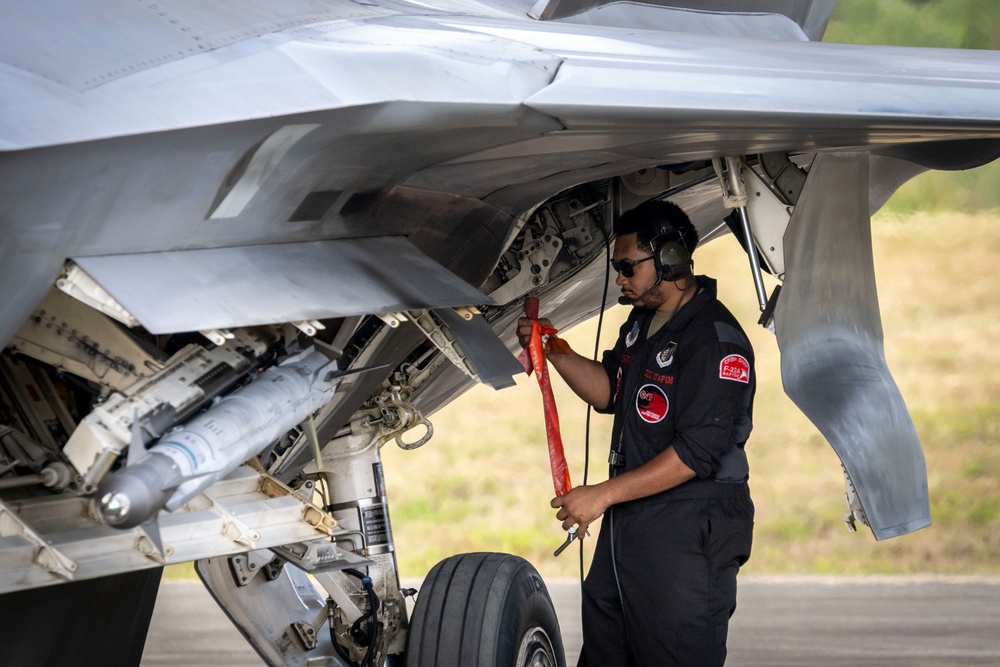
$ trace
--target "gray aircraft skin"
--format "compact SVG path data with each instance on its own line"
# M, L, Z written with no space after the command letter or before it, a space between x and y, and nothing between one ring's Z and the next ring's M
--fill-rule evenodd
M193 560L208 589L267 664L563 664L561 640L546 611L507 623L516 610L552 608L531 565L507 555L459 555L433 569L409 621L398 582L378 449L391 439L407 449L425 444L433 432L427 416L478 381L504 388L517 372L515 327L526 296L539 296L557 328L581 322L618 296L603 293L613 217L649 198L669 199L684 207L706 242L733 231L744 246L765 323L778 337L785 391L822 432L843 461L852 517L882 540L930 525L926 470L912 421L885 363L871 252L870 217L905 181L928 169L968 169L1000 156L1000 53L820 43L835 3L829 0L598 2L583 0L377 0L15 2L0 0L0 341L0 638L10 664L138 664L162 565ZM780 297L764 292L761 270L781 279Z

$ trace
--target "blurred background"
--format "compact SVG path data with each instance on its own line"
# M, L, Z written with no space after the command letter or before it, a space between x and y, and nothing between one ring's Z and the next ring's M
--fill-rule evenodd
M996 263L1000 248L1000 164L964 172L923 174L904 186L873 219L874 255L888 362L912 415L926 455L933 525L909 535L877 543L866 527L853 534L846 530L843 474L832 448L782 393L776 339L756 324L758 313L746 256L731 236L709 243L695 253L696 271L718 278L720 298L744 324L756 350L758 379L753 432L747 447L751 468L751 487L757 510L754 553L744 572L762 574L813 573L860 574L1000 574L1000 308L996 296L1000 281ZM441 558L467 551L504 551L527 557L544 576L579 576L579 552L575 546L556 559L552 553L565 537L549 505L552 492L540 395L535 378L521 377L517 386L498 392L480 385L432 416L436 435L426 447L405 452L390 444L383 448L392 523L402 576L421 577ZM824 40L831 42L986 49L1000 48L1000 4L994 0L840 0ZM573 484L584 481L586 409L557 378L553 380ZM589 483L606 479L610 416L591 416ZM576 351L591 356L598 333L596 319L562 333ZM610 347L628 310L617 306L607 312L599 349ZM587 567L593 541L588 539L583 556Z

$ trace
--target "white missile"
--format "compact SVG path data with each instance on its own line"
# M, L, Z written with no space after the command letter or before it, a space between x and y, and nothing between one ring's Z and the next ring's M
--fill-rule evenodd
M127 466L105 477L97 492L99 510L106 524L120 528L131 528L151 520L161 509L174 510L254 456L331 400L336 386L343 377L336 365L319 352L309 349L271 368L244 387L221 399L209 409L161 438L144 452L141 441L131 443Z

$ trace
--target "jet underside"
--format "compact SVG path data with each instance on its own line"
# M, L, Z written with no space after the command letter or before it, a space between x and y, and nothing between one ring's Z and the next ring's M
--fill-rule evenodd
M882 540L930 523L923 457L909 415L884 362L868 220L900 184L926 169L970 169L1000 156L1000 56L994 53L819 44L830 3L818 2L804 15L714 13L630 3L537 8L469 2L357 4L343 1L190 5L178 0L154 10L110 1L83 9L10 3L0 30L0 337L6 345L0 375L0 591L17 607L29 592L196 559L206 584L267 663L301 664L318 651L337 664L387 659L406 650L406 615L396 574L377 449L389 441L413 448L430 439L429 415L479 380L501 389L518 371L514 327L527 295L542 297L556 326L567 327L599 312L613 216L649 198L669 198L688 210L705 243L729 232L728 217L745 248L751 235L756 261L783 280L782 295L767 309L780 346L784 388L836 449L857 499L850 511ZM320 579L339 615L327 638L325 596L295 601L299 622L271 625L247 610L281 598L266 583L299 590L306 571ZM384 603L378 650L356 640L372 594ZM374 582L353 576L367 567Z

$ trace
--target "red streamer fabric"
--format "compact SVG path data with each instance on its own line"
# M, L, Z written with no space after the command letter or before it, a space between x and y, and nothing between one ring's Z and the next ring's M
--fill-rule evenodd
M547 327L543 329L535 318L528 347L530 361L535 373L542 395L551 472L556 495L561 496L567 493L572 487L562 441L556 404L553 394L541 337L545 334L555 334L555 330Z

